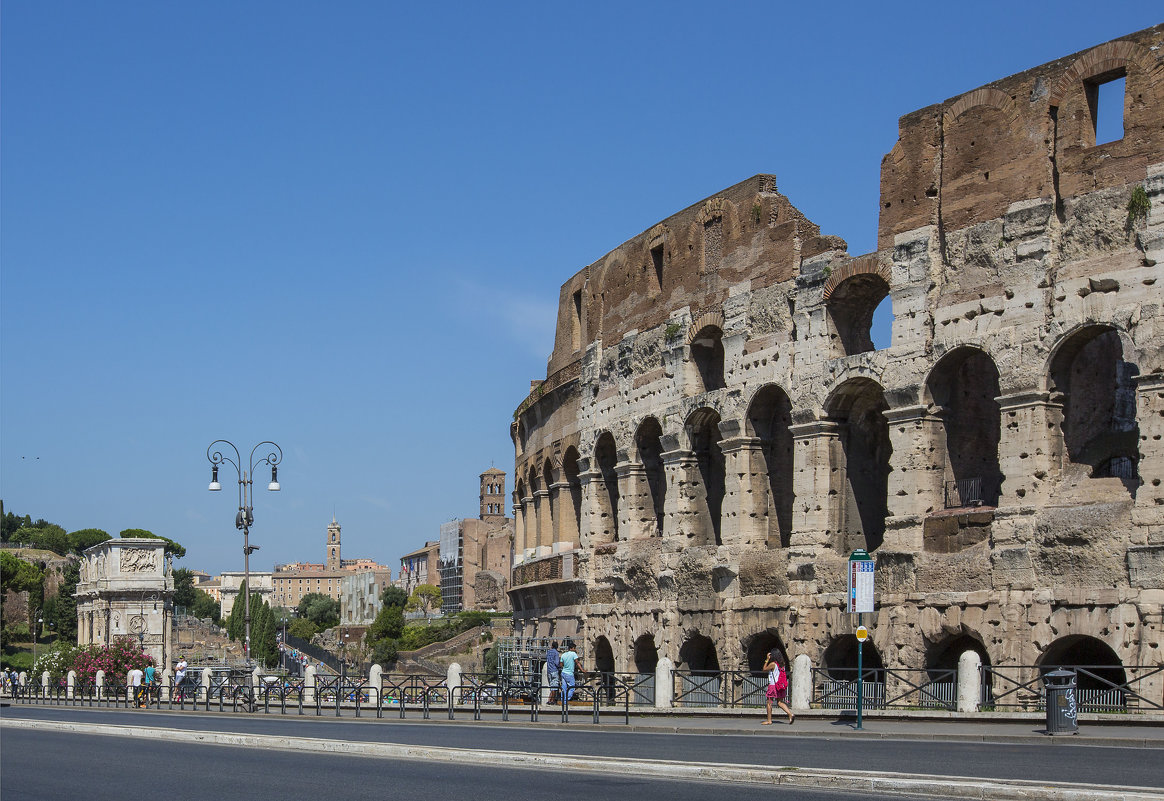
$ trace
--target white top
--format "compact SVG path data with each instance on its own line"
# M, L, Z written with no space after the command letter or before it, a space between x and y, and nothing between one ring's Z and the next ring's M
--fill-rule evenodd
M135 687L141 686L144 674L141 669L134 669L129 672L128 676L131 684Z
M771 686L775 686L778 682L780 674L780 668L779 663L774 662L772 670L768 673L768 684Z

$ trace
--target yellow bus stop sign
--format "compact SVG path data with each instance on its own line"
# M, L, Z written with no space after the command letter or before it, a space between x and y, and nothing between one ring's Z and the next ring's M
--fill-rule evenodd
M868 639L869 633L867 627L863 626L859 626L856 630L856 637L858 641L863 643Z

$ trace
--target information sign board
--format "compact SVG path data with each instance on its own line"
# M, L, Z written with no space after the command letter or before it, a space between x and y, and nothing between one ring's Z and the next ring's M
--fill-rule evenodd
M864 550L855 550L849 558L849 591L848 610L850 614L874 613L874 577L875 563L872 557Z

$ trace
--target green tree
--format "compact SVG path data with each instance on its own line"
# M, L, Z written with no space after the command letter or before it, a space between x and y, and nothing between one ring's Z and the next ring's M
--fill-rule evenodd
M367 638L368 642L373 644L377 641L386 638L395 639L400 637L404 628L403 608L396 606L385 606L379 613L369 628Z
M407 592L403 589L394 585L389 585L384 591L381 596L381 602L383 607L395 606L404 609L407 604L409 596Z
M42 520L37 522L31 527L23 527L14 534L13 541L31 547L44 550L49 550L61 555L69 553L69 543L68 536L64 529L59 526Z
M220 603L207 593L198 589L194 589L195 600L191 607L191 614L201 619L210 619L216 622L220 622Z
M273 667L278 661L275 618L272 609L261 597L258 592L251 595L252 613L252 623L251 640L252 658L268 667Z
M396 641L390 638L376 640L372 647L372 661L384 668L388 669L394 666L398 659L398 649Z
M88 548L106 541L112 539L108 533L101 529L89 528L68 533L69 548L73 552L80 555Z
M322 630L333 627L339 624L340 607L338 601L320 593L308 593L302 597L298 606L298 611L300 616L309 620Z
M303 640L308 641L319 631L318 627L308 619L298 617L291 620L288 626L288 634Z
M423 584L417 586L409 598L406 607L406 611L422 611L427 620L431 612L440 608L442 603L441 592L439 588L430 584Z
M29 603L28 607L29 617L27 625L22 624L25 631L30 631L36 615L43 603L43 571L32 563L24 560L7 551L0 551L0 598L6 597L8 592L29 592ZM0 626L0 645L6 646L16 639L16 630L3 622Z
M173 601L176 606L184 607L189 610L193 607L197 599L194 583L193 571L183 568L173 570L174 589Z
M176 558L183 558L186 554L186 549L181 545L175 541L163 536L157 535L147 530L139 529L127 529L120 532L120 538L138 538L157 539L162 540L166 543L164 547L165 553L171 554Z
M243 639L245 627L245 594L248 588L247 584L244 580L240 586L239 594L236 597L226 622L227 635L232 640L238 641Z
M73 562L65 567L62 581L59 586L57 595L46 599L43 610L43 616L47 624L51 622L59 637L72 642L76 642L77 630L77 606L75 594L79 579L80 567L79 563Z

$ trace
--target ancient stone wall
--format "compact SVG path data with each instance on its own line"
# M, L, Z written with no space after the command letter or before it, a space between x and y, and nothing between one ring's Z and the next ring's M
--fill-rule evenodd
M512 428L515 444L513 605L523 636L573 635L619 670L646 670L652 653L688 667L754 668L765 648L777 646L827 668L849 666L853 623L845 608L848 552L863 547L875 556L879 606L872 625L874 658L889 668L934 670L975 649L989 665L1031 666L1047 662L1161 665L1161 603L1164 599L1164 346L1160 260L1164 246L1164 28L1158 26L983 87L901 118L899 140L883 162L878 251L853 258L840 238L823 234L779 193L773 176L756 176L675 214L574 275L562 288L556 338L547 377L518 408ZM1123 138L1095 145L1095 94L1114 77L1125 79ZM891 341L878 349L871 338L872 315L886 297L893 311Z

